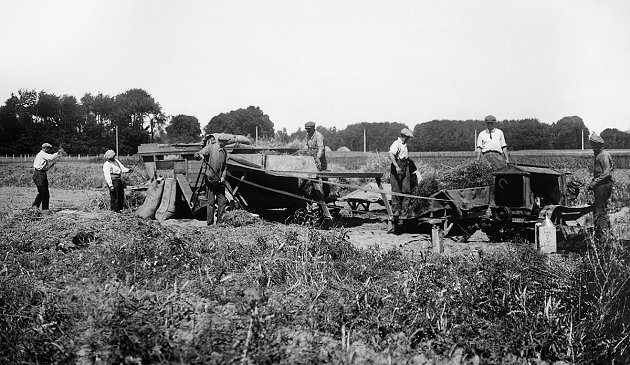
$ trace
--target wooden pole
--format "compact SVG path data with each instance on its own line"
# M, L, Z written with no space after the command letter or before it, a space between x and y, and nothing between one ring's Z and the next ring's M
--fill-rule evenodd
M115 140L116 150L116 156L119 156L119 151L118 134L118 126L116 126L115 128L116 142Z
M363 152L365 153L367 152L366 143L366 128L364 128L363 138L364 150Z

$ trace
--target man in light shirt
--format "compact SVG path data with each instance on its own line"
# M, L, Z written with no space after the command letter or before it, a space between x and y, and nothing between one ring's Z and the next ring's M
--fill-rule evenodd
M327 161L325 151L324 137L320 132L315 129L316 125L312 120L305 123L305 129L307 133L304 143L303 149L305 149L307 154L313 157L318 171L322 171L327 170ZM326 184L327 178L321 178L322 183L313 183L313 189L312 193L314 199L321 202L320 206L324 220L322 224L322 228L327 229L331 226L333 221L332 216L325 202L326 198L330 192L330 186Z
M482 155L486 161L490 163L495 170L505 166L509 161L507 146L503 132L499 129L495 128L496 118L491 115L485 117L487 129L480 132L477 138L477 144L476 148L477 154L477 160L481 160Z
M612 158L609 152L604 149L604 141L600 136L593 132L589 138L590 143L594 153L593 177L588 186L588 190L593 190L594 197L593 214L595 230L595 238L597 242L601 242L611 238L610 231L610 222L607 210L609 200L611 196L614 182L613 183L612 173L614 166Z
M119 212L123 209L124 203L124 185L121 177L123 173L131 172L131 170L127 168L115 157L116 155L112 149L105 152L104 156L106 160L103 166L103 171L105 180L109 188L110 196L110 209L115 212Z
M390 171L390 180L392 192L399 193L410 194L412 189L411 178L411 168L407 143L413 137L413 133L408 128L403 128L400 133L400 136L394 141L390 147L388 155L391 162ZM390 233L395 233L399 231L398 223L400 216L407 216L407 212L410 207L409 198L403 198L392 194L393 227Z
M51 153L53 150L52 145L48 143L43 143L40 151L36 156L33 165L34 169L33 180L37 188L38 193L32 205L33 208L40 208L40 204L42 210L49 210L49 205L50 195L48 186L47 171L52 168L63 152L61 146L56 153Z
M325 147L323 135L315 129L315 122L310 121L305 124L305 129L307 133L304 144L304 148L308 151L307 153L313 157L316 163L316 165L319 171L327 170L327 162L325 152Z

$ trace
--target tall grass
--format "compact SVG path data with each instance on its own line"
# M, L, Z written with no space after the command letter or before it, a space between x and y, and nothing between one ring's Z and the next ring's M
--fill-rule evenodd
M98 189L106 186L102 169L104 161L97 161L93 159L95 161L78 161L66 162L62 160L50 169L47 174L50 187L65 189ZM14 186L35 187L32 178L33 172L32 163L28 162L13 163L3 164L2 169L3 173L0 177L0 186ZM129 185L141 185L149 179L144 164L135 159L126 160L120 161L128 168L134 168L132 173L123 174L123 181Z
M509 246L502 252L480 252L478 256L424 256L413 259L396 250L357 249L348 242L343 231L324 231L260 222L238 227L205 229L169 227L124 214L104 212L99 217L69 218L61 214L44 216L35 211L2 220L0 228L0 310L0 363L84 362L125 363L181 362L186 363L387 363L407 363L422 356L439 365L455 360L488 363L520 363L537 359L585 364L628 361L628 277L628 251L617 242L594 247L582 255L546 256L519 242Z
M581 364L630 362L629 298L630 258L626 245L630 232L630 219L623 217L614 224L615 241L591 246L584 253L544 256L525 243L507 244L504 251L468 255L407 257L397 250L357 249L349 243L343 230L324 231L247 219L235 215L227 225L204 229L161 225L132 216L132 208L121 214L105 211L67 215L29 210L0 216L0 363L343 363L538 363L558 361ZM618 176L612 203L623 200L627 181ZM90 204L91 209L107 209L106 195ZM87 170L75 169L76 177L89 181ZM382 159L370 163L380 166Z

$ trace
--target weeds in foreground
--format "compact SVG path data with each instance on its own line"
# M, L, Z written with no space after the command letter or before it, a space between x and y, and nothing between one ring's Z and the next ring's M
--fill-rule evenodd
M61 215L38 216L34 215L13 216L0 222L0 362L14 363L61 362L149 363L162 362L205 363L248 362L295 363L407 362L422 357L437 364L456 360L460 363L517 363L535 359L581 363L627 361L630 335L628 328L629 254L619 242L593 247L583 255L542 255L525 245L515 244L502 253L480 253L478 257L427 256L413 261L398 251L360 250L350 244L341 230L326 231L258 222L241 227L185 230L163 226L128 215L103 212L100 218L74 220L72 225ZM68 233L52 237L44 233L53 231ZM68 246L76 238L79 244Z

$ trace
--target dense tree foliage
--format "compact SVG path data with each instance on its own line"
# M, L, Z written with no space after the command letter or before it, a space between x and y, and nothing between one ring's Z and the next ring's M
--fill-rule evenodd
M213 117L203 129L205 134L215 133L219 132L244 135L254 137L256 136L256 129L258 126L258 137L266 139L274 137L274 125L271 121L268 115L264 114L260 107L249 106L248 108L231 111L227 113L222 113Z
M87 93L79 99L70 95L56 95L45 91L21 90L10 96L0 108L0 154L32 154L38 151L42 142L49 142L56 146L61 145L70 154L97 154L115 146L117 129L120 154L134 154L141 143L166 141L171 143L182 142L187 143L200 141L201 129L198 119L194 116L178 115L170 119L162 113L160 104L144 89L133 88L115 96ZM324 137L327 146L334 150L344 146L353 151L363 151L364 145L368 151L386 151L399 134L401 128L411 128L416 136L410 142L410 150L415 151L474 151L476 137L486 126L482 120L433 120L411 126L396 122L356 123L341 129L323 127L334 123L318 123L316 128ZM496 123L496 127L504 132L510 150L536 149L579 149L583 145L588 148L589 131L579 116L567 116L552 124L542 123L536 119L503 120ZM203 129L205 134L219 132L255 136L257 129L259 138L263 140L274 140L279 143L291 143L297 140L304 141L306 132L300 127L290 135L286 129L276 132L269 116L256 106L251 106L213 116ZM613 129L606 129L602 134L606 148L630 148L630 134Z
M118 128L120 154L134 154L139 144L158 139L163 133L166 117L162 112L159 104L143 89L131 89L114 97L102 94L94 95L87 93L79 100L69 95L58 96L44 91L20 90L11 96L0 109L0 137L3 142L0 146L0 153L11 154L31 154L37 152L42 142L48 142L56 146L61 145L70 154L93 154L102 153L116 144L116 128Z
M169 143L185 143L198 142L201 137L201 129L200 124L197 118L193 116L181 115L181 114L172 118L171 122L165 129L167 136L166 138Z
M623 149L630 149L630 133L620 131L616 129L606 129L601 133L601 137L605 140L607 146L614 146L614 148Z

